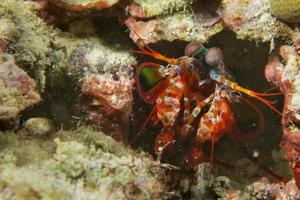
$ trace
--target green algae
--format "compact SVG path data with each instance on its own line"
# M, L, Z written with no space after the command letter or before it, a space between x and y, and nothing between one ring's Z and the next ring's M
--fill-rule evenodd
M19 65L30 72L36 80L41 91L45 90L46 84L52 87L65 85L64 84L69 71L71 57L78 48L84 46L93 46L97 51L98 56L106 58L105 68L118 68L122 66L131 64L135 62L134 58L130 56L126 49L117 49L105 45L95 32L93 26L85 20L81 23L76 23L76 27L72 28L70 32L64 32L49 26L40 18L35 14L36 4L32 2L25 2L18 0L5 0L0 2L0 15L5 23L1 23L0 30L6 31L2 38L9 42L9 48ZM82 74L76 74L79 78L78 79L82 78ZM85 28L80 28L84 24Z
M54 145L52 142L42 139L30 138L23 138L21 134L10 132L1 132L0 136L1 152L0 151L1 158L6 158L1 161L1 166L9 163L13 163L17 166L22 166L30 164L38 164L42 162L46 159L50 157L50 156L54 151Z
M151 17L168 14L172 14L172 13L185 10L189 8L193 2L193 0L166 0L162 1L150 0L134 0L133 2L141 7L144 13L145 12L147 17Z
M54 4L59 7L64 9L65 10L80 12L84 13L86 10L86 14L87 13L92 10L100 10L109 8L119 3L119 0L49 0L49 2Z
M19 68L15 63L15 61L12 55L4 53L0 51L0 120L10 119L16 117L20 112L36 103L40 101L40 96L35 90L35 82L28 76L26 72Z
M129 196L135 199L164 199L164 185L162 181L164 172L162 168L161 173L155 173L151 171L151 166L158 165L145 154L138 154L100 132L97 132L90 128L81 127L73 132L60 131L47 140L32 138L25 140L19 134L8 132L2 132L0 135L1 148L0 176L0 197L3 199L61 199L125 199ZM18 151L22 151L24 158L20 157Z
M189 14L185 13L175 14L176 15L168 16L164 17L157 20L158 25L157 28L157 36L152 36L157 40L166 40L171 41L175 40L190 41L207 42L208 38L224 29L220 22L210 27L205 27L200 24L197 20L194 15Z
M278 20L271 14L270 9L270 4L269 0L258 0L244 1L236 0L232 1L226 0L222 0L222 6L229 16L230 18L234 19L232 23L237 23L236 28L234 24L232 28L236 34L238 38L243 40L248 39L253 40L257 42L271 42L271 51L274 47L273 44L275 39L282 38L286 38L291 41L296 37L297 31L291 28L282 22Z
M29 2L23 3L16 0L0 1L0 14L1 18L10 22L9 27L6 31L6 35L11 37L4 38L10 43L10 48L14 53L17 63L29 70L33 73L35 78L38 82L41 89L43 89L45 84L46 79L45 74L45 69L51 65L51 60L49 56L51 52L50 44L53 36L48 26L46 26L42 19L36 16L33 11L35 8L35 4ZM9 26L6 24L1 22L1 26Z
M298 0L272 0L270 1L271 5L271 11L273 15L282 20L287 22L298 23L300 22L300 1Z

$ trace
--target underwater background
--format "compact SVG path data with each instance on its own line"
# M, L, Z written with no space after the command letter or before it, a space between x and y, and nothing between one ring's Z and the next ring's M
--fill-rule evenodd
M7 200L45 199L49 200L70 199L133 199L267 199L300 199L300 34L299 30L300 16L300 0L130 0L0 0L0 199Z

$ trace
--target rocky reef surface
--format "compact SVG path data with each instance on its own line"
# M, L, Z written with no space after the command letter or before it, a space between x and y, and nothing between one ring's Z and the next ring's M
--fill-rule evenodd
M2 52L1 51L0 56L1 63L0 64L0 78L1 82L0 101L1 102L0 109L0 119L5 120L16 117L20 111L24 110L24 109L37 103L40 101L40 96L36 90L36 85L33 79L30 78L26 72L18 67L15 63L13 56Z
M300 35L297 26L299 15L299 9L293 1L267 0L225 0L219 1L197 0L167 0L163 1L145 0L122 1L112 0L1 0L0 5L0 182L0 199L273 199L300 198L300 179L299 84L299 61ZM217 160L213 167L208 163L202 163L193 171L186 171L172 165L160 163L151 156L151 141L143 143L144 149L134 150L128 145L146 119L141 113L146 106L142 104L135 92L134 66L146 59L132 55L129 50L149 44L175 56L181 56L186 42L200 42L212 46L217 45L223 49L225 62L237 76L236 80L262 91L271 87L263 80L264 65L266 78L284 93L284 108L282 120L282 135L280 120L264 110L270 130L257 141L246 143L245 147L237 146L234 150L232 144L225 139L215 151L221 155L222 159ZM267 173L270 168L285 177L274 183L270 180L277 178ZM264 159L268 169L263 168L258 159ZM289 172L289 160L293 173ZM254 82L250 75L258 79ZM281 47L278 51L279 45L290 45ZM149 154L142 151L149 150Z
M300 152L299 148L300 144L299 119L299 78L299 73L300 61L299 56L296 51L295 47L285 45L280 48L279 52L279 56L273 57L270 61L265 70L266 77L276 85L279 86L285 95L285 104L284 108L282 121L283 127L283 132L284 132L281 143L281 146L287 157L291 161L291 165L294 171L297 185L300 186L299 173L300 159ZM283 64L279 61L280 57L283 60Z
M137 154L123 145L117 142L100 132L93 131L90 127L81 127L71 132L62 130L57 132L46 138L31 138L25 130L16 133L8 132L1 132L1 160L0 167L1 171L0 186L0 195L1 199L109 199L143 199L146 197L150 199L165 199L168 195L164 183L167 176L164 172L164 167L150 159L146 154Z

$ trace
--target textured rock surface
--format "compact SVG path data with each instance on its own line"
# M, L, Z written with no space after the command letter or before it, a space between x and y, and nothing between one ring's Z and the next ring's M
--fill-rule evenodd
M173 12L184 10L190 6L193 2L193 0L166 0L162 1L150 0L134 0L127 8L131 16L141 18L148 18L165 14L175 13Z
M131 17L124 22L131 31L130 37L136 42L140 39L144 40L145 43L154 43L163 40L172 41L176 40L205 42L213 35L221 31L223 27L222 27L221 23L217 23L211 26L207 27L197 20L195 16L191 14L179 13L181 14L176 14L159 18L144 22L145 21L139 21Z
M132 98L133 84L134 84L133 80L121 75L118 80L113 80L113 77L108 77L104 75L90 75L84 80L82 88L82 93L90 98L89 104L85 103L86 107L87 119L94 124L102 126L116 139L120 141L126 141L129 134L128 130L129 126L129 118L132 110L133 96Z
M1 158L0 167L0 198L4 200L15 199L90 199L143 199L146 197L150 199L163 199L168 196L164 189L164 169L151 160L148 156L141 154L138 155L124 146L116 142L111 138L89 128L80 128L71 133L62 131L56 134L57 139L46 141L35 139L29 139L25 140L13 133L5 132L0 133L1 150L0 154ZM22 151L22 155L17 151L19 147Z
M46 118L40 117L34 117L36 118L31 118L26 121L24 125L24 128L28 131L30 135L37 137L44 136L48 134L52 131L53 131L53 122L50 120Z
M74 22L73 27L69 32L63 32L48 26L43 20L35 14L35 10L39 5L29 1L24 2L17 0L5 0L0 2L0 14L4 23L1 23L0 28L4 33L0 38L9 43L9 50L12 51L18 64L32 73L37 81L40 90L44 90L47 84L52 87L63 85L66 77L71 72L73 77L80 79L85 75L85 72L111 71L115 71L121 66L129 66L134 62L134 58L130 56L126 49L116 48L121 44L105 45L101 38L98 37L91 21L85 20ZM75 55L81 56L81 60ZM81 67L81 71L76 70ZM78 61L74 63L74 59ZM72 68L76 68L74 72ZM119 36L115 35L116 39ZM79 61L84 63L78 63Z
M299 114L300 108L300 82L299 84L300 76L299 72L300 66L300 58L293 46L282 46L279 51L280 57L273 57L270 61L266 67L265 72L266 78L270 81L279 86L283 93L284 93L285 99L282 122L284 132L281 143L281 147L285 153L286 157L291 161L291 165L295 173L296 182L300 187L300 169L299 171L300 163L300 122L299 124L300 118ZM283 63L279 62L282 58Z
M13 56L2 52L0 52L0 120L2 120L16 117L20 112L29 107L39 102L40 100L40 96L35 89L36 85L33 79L31 79L27 73L18 67L15 63Z
M271 6L269 0L252 0L248 1L242 0L222 0L220 4L209 2L199 3L197 2L193 4L187 2L185 7L180 6L183 1L168 3L170 7L166 7L167 3L159 9L152 9L156 7L150 1L136 2L130 5L128 9L131 17L124 22L131 30L131 38L136 42L139 38L143 39L146 43L154 43L161 40L166 40L171 41L176 40L205 42L213 35L219 32L226 26L236 33L238 38L253 40L257 42L271 42L271 49L273 49L274 41L277 38L283 37L296 42L299 33L277 19L271 14ZM156 18L148 20L139 20L139 18L147 18L151 9L158 11L162 10L153 14ZM180 11L172 12L177 6ZM169 13L162 11L170 9ZM221 18L223 23L219 23Z
M280 37L285 37L289 38L293 40L294 35L294 31L271 15L270 10L270 4L269 0L251 0L247 1L243 0L222 0L222 8L219 12L225 24L236 33L238 38L245 39L249 39L261 42L273 42L274 39Z
M34 13L35 4L28 2L22 3L16 0L5 0L0 2L0 14L2 22L0 25L0 30L3 30L5 34L4 35L0 34L0 38L9 44L9 50L12 51L17 63L22 67L24 67L32 72L32 76L37 81L37 85L42 91L45 86L46 79L45 74L45 70L51 65L51 61L50 57L51 51L50 47L52 39L52 35L49 27L44 24L43 20L37 17Z
M53 3L58 6L68 10L77 11L81 11L91 9L100 10L104 9L109 8L119 2L119 0L49 0L50 3Z
M244 191L240 193L239 198L242 199L249 199L253 200L258 199L267 199L265 200L272 199L280 200L289 199L296 199L300 198L300 191L293 180L285 184L281 183L270 183L267 178L261 178L260 180L246 187ZM228 196L230 196L230 193L237 193L235 192L229 192Z
M299 23L300 21L300 1L298 0L271 0L271 12L278 18L284 21L288 22Z
M4 34L0 36L9 46L8 50L12 52L20 66L31 73L37 82L39 90L44 92L47 97L45 100L54 101L67 105L66 111L62 114L60 109L55 108L51 109L52 114L59 117L68 113L70 116L72 108L78 113L84 110L91 105L94 109L88 109L81 117L83 122L87 118L89 122L94 123L99 126L105 126L108 124L101 124L101 120L95 119L95 116L99 116L104 115L109 117L104 120L109 121L113 114L108 109L104 110L102 108L115 100L112 98L107 101L96 102L91 91L82 90L87 100L83 102L84 106L71 105L67 100L72 96L72 101L78 103L81 96L77 92L81 90L84 81L88 82L90 75L103 74L107 80L113 81L118 76L117 74L122 73L122 78L132 87L132 81L130 75L131 65L135 63L135 58L129 54L126 47L120 48L123 45L117 42L113 44L106 44L97 34L91 21L85 20L75 22L69 32L64 32L49 26L40 18L34 14L35 8L39 5L32 2L26 2L15 0L6 0L0 2L0 14L5 23L0 23L0 29ZM123 109L118 109L123 114L118 117L119 121L114 120L114 127L128 127L128 117L131 113L131 98L132 92L131 88L121 87L118 90L119 94L127 94L128 98L127 104ZM58 92L52 92L50 91L65 90L63 96L57 97ZM116 34L113 38L120 38ZM54 103L54 107L58 107L58 104ZM98 87L94 81L94 87ZM114 136L114 129L111 131ZM97 93L101 92L98 88Z

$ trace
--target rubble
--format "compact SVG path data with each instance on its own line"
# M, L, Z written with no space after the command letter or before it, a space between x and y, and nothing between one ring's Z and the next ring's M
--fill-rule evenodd
M5 120L17 117L18 114L25 109L39 102L41 98L39 94L36 90L36 84L34 80L30 78L30 76L16 65L13 56L2 52L0 52L0 120Z
M24 128L28 131L30 135L38 137L46 135L52 132L54 128L53 123L52 121L46 118L40 117L34 117L36 118L31 118L27 120L24 124Z
M82 93L90 98L89 105L85 103L86 107L87 119L94 124L102 126L116 139L120 141L127 141L129 134L128 130L129 126L130 115L132 110L133 99L132 94L134 84L133 79L129 79L124 76L120 76L118 80L115 80L111 77L107 77L104 75L89 75L84 81L82 87Z
M102 113L109 110L102 109L108 101L98 101L97 107L95 104L95 94L86 88L82 89L84 82L86 87L91 79L91 77L100 73L105 75L105 79L113 83L118 73L122 74L122 80L121 84L125 83L130 86L126 86L118 88L118 92L115 96L126 94L129 99L123 111L119 106L118 110L123 114L119 116L118 121L114 120L114 127L128 127L128 117L131 113L132 99L132 77L130 77L131 67L135 62L135 58L131 56L125 47L121 48L119 43L107 45L101 38L99 38L93 25L90 20L84 20L76 22L68 33L49 26L40 18L35 14L36 8L40 6L39 3L18 1L19 0L6 0L0 3L0 15L2 15L6 23L0 25L5 33L2 38L9 46L9 51L12 52L20 66L31 74L36 81L38 88L46 96L45 101L66 101L72 97L72 105L68 102L62 102L54 106L67 105L69 116L73 113L80 113L81 121L89 121L100 127L104 127L108 124L101 124L101 119L96 117L104 115L112 118L112 114L106 113ZM52 115L57 116L61 116L61 109L51 109ZM50 91L65 90L64 97L56 97L57 93ZM82 96L87 97L85 102L80 100ZM98 82L93 82L93 86L98 87ZM108 121L111 125L110 118L107 118L103 121ZM102 92L97 88L97 95ZM82 94L77 93L78 89ZM110 99L112 103L115 99ZM80 102L84 104L79 106ZM87 109L93 106L91 110ZM10 28L5 30L4 27Z
M0 180L0 198L5 200L12 199L33 199L37 198L54 199L124 199L130 198L135 199L143 199L147 197L151 199L165 199L168 195L165 190L164 180L166 175L163 168L155 163L149 156L141 154L137 154L126 147L100 132L96 132L89 128L82 127L72 132L62 131L56 133L55 137L47 141L40 139L30 139L25 140L13 133L7 132L0 132L0 143L5 145L1 145ZM22 155L16 152L17 148L22 148ZM94 140L90 140L92 136Z

